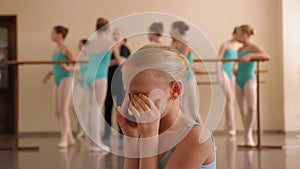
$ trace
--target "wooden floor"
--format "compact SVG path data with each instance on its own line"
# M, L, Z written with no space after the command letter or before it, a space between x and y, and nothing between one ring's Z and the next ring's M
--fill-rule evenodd
M59 138L55 135L44 135L39 135L23 136L20 140L21 146L40 146L40 151L21 151L17 152L5 151L0 151L0 169L117 169L122 168L123 158L113 154L107 153L92 153L88 151L88 141L84 140L78 141L74 147L67 149L58 149L56 146ZM238 135L236 138L230 137L224 134L215 134L217 145L217 168L220 169L300 169L300 139L297 139L295 134L286 135L276 133L278 134L265 134L263 142L265 144L278 145L287 145L289 148L275 150L265 149L260 151L256 150L242 149L244 150L237 149L236 145L242 143L242 136ZM122 148L118 144L118 140L110 140L110 144L116 149ZM8 145L8 141L0 138L0 145Z

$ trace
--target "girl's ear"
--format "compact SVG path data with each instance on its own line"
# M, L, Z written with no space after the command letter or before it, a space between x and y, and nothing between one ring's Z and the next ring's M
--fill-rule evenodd
M170 92L170 98L171 100L175 100L179 98L180 98L180 96L182 92L182 83L179 81L172 81L170 84L170 89L171 87Z

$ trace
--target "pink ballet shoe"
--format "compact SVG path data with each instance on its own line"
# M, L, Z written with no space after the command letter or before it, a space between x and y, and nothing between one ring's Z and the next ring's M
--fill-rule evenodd
M234 130L229 130L228 132L229 136L236 136L236 131Z
M256 145L253 139L245 139L245 145L251 147L255 147Z
M74 138L70 139L68 139L68 145L71 146L75 145L76 142Z
M69 146L67 142L59 142L57 146L60 148L67 148Z
M102 144L101 147L96 145L91 145L89 148L90 151L93 152L110 152L111 148L110 150L110 147Z

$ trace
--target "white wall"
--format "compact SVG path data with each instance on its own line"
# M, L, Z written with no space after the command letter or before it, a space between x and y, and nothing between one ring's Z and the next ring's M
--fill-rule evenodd
M300 111L299 107L300 103L300 24L299 20L300 16L300 1L296 0L283 0L283 47L284 55L283 60L284 94L284 126L286 131L300 131Z
M267 130L283 130L283 109L282 72L281 19L281 0L228 0L224 1L216 0L196 0L184 1L180 0L166 1L155 0L149 1L132 0L128 1L121 1L113 0L109 1L89 0L53 0L49 1L33 0L1 0L0 11L0 15L16 14L18 17L18 59L23 60L30 59L39 60L43 59L47 60L51 58L51 53L55 45L49 39L51 28L55 25L62 24L70 28L70 33L67 38L67 42L74 51L77 51L77 43L82 37L87 37L93 33L96 19L101 16L113 20L125 15L137 12L164 12L180 16L189 20L201 29L209 37L217 49L221 43L229 38L233 27L240 24L249 23L256 29L257 35L253 37L253 41L263 47L271 56L271 61L267 63L263 63L262 67L269 70L268 74L262 76L263 79L268 81L261 89L262 112L264 113L264 128ZM24 66L20 68L20 88L19 104L20 110L20 132L35 132L58 131L58 124L53 114L53 110L51 96L51 92L53 83L46 85L42 85L42 79L45 73L52 68L50 66ZM203 97L203 110L208 109L209 105L209 99ZM242 129L241 121L238 110L237 115L238 129ZM204 93L208 91L208 87L200 86L200 92ZM129 42L129 46L134 50L138 44ZM218 130L222 130L225 126L221 123ZM140 23L148 25L150 23Z

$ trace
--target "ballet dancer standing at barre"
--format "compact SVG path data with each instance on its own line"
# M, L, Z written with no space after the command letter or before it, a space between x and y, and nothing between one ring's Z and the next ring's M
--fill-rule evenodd
M241 60L238 64L237 74L236 81L237 85L236 86L236 93L237 101L239 105L243 123L245 131L244 141L246 146L256 146L253 138L253 133L252 129L255 115L256 111L257 97L257 83L255 73L255 69L257 62L255 61L251 61L251 59L268 59L269 55L260 47L252 43L250 39L254 32L253 28L249 25L241 25L238 29L236 35L237 40L243 45L238 51L238 58Z
M226 125L228 132L229 136L235 136L236 134L235 113L234 107L235 93L235 83L234 67L235 63L233 62L223 62L219 70L219 81L225 93L226 97L225 109L226 117ZM232 34L232 38L228 41L222 44L219 51L219 55L220 59L237 59L238 55L238 50L241 46L241 44L237 42L236 38L237 28L234 28L234 30Z

